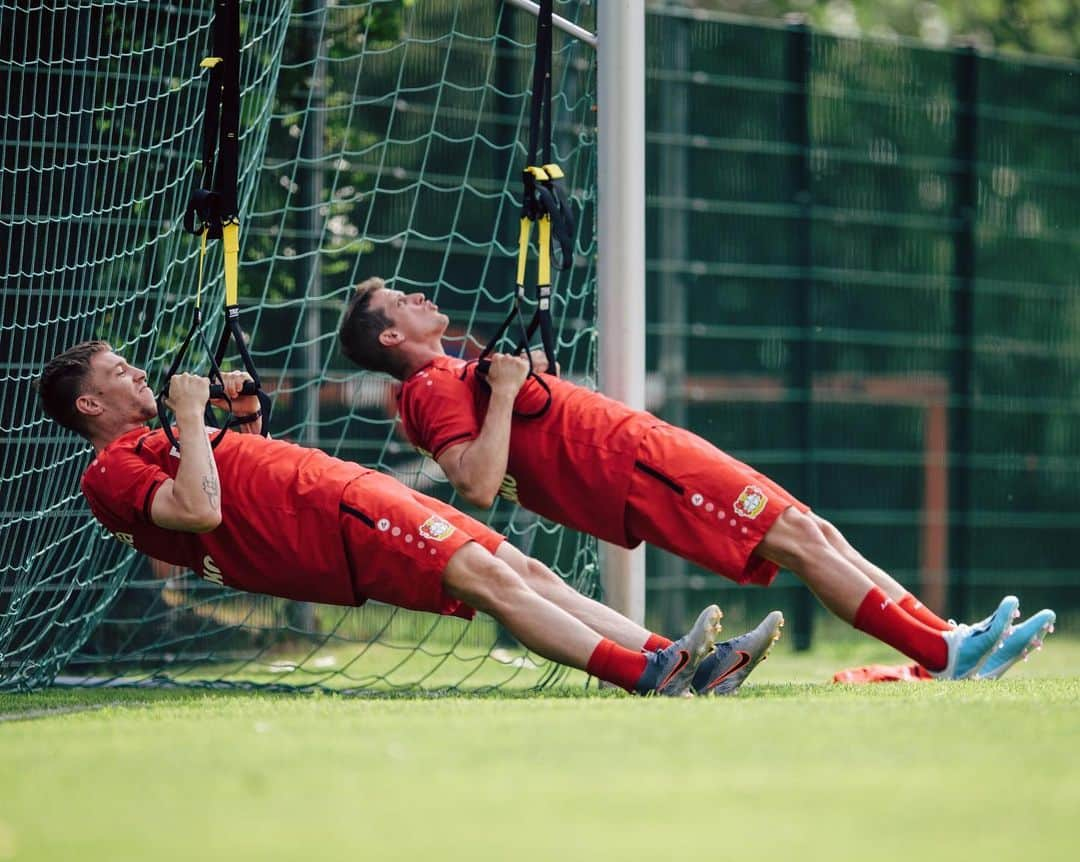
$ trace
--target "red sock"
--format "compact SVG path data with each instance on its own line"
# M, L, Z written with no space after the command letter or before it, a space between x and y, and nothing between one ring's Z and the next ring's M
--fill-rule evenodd
M951 631L954 626L943 620L932 612L915 597L907 592L897 604L910 615L932 628L939 631Z
M940 631L934 629L910 615L878 588L874 586L863 599L856 613L853 626L886 643L933 671L945 669L948 658L946 643Z
M617 685L632 693L645 670L647 663L645 653L636 652L620 646L607 638L601 640L588 661L586 669L587 673L600 679Z
M669 646L674 642L656 633L651 633L643 646L641 651L654 652Z

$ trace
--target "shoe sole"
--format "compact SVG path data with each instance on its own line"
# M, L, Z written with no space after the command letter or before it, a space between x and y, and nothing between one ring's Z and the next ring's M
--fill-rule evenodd
M996 680L1006 673L1009 669L1021 660L1026 661L1030 657L1030 653L1041 649L1046 636L1054 632L1056 616L1048 621L1033 633L1017 656L1006 663L985 674L980 672L975 674L974 678L982 680ZM1010 628L1006 633L1006 637L1013 632ZM1002 642L1006 639L1003 637Z
M760 632L764 637L764 646L755 654L753 648L738 651L750 653L750 659L748 663L730 675L723 678L711 688L701 693L716 696L728 696L736 693L741 686L757 666L767 659L772 647L780 640L785 622L782 612L773 610L754 631L743 637L756 638Z

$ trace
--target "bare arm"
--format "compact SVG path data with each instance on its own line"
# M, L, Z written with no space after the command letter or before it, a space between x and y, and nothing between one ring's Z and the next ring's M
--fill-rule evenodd
M487 377L492 390L488 408L479 435L472 441L448 447L437 459L440 466L461 496L474 505L484 508L490 507L498 493L507 470L512 417L515 399L528 374L528 362L523 358L495 353Z
M204 419L204 409L209 393L208 380L189 374L177 374L170 381L169 406L174 409L180 434L181 449L179 466L175 480L166 480L155 494L151 508L151 517L155 525L167 529L196 533L209 532L221 523L221 494L219 477Z

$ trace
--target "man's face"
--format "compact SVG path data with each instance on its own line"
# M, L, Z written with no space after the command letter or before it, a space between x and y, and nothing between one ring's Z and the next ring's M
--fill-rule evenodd
M148 385L145 372L127 363L125 359L111 350L97 352L90 360L91 371L85 382L79 401L80 409L92 417L98 416L125 421L145 421L157 415L155 395Z
M381 311L393 322L393 328L399 331L406 341L426 341L433 338L440 338L449 324L449 317L439 312L436 304L430 301L420 292L406 294L400 291L383 288L375 292L368 307Z

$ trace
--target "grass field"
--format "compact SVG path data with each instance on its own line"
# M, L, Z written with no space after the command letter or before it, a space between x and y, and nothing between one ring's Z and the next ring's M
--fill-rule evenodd
M690 858L921 860L964 858L1075 859L1075 820L1080 804L1080 641L1056 635L1043 652L999 683L921 684L847 688L824 683L833 670L848 663L896 658L868 642L822 645L809 654L792 654L784 643L734 699L639 700L611 692L583 694L577 677L565 689L536 696L346 698L330 695L278 695L187 691L55 689L30 695L0 695L0 860L360 859L365 860L659 860Z

